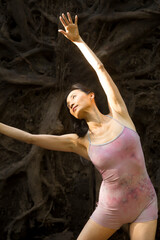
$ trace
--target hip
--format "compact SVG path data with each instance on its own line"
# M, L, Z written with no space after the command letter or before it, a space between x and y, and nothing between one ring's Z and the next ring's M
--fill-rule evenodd
M119 187L114 187L114 188L110 186L103 181L100 188L99 197L98 203L101 205L108 207L108 206L114 208L120 208L118 207L124 208L132 206L133 208L133 205L137 206L137 204L142 208L152 201L156 196L156 193L152 183L151 182L149 178L145 178L147 179L143 179L143 181L140 181L133 185L134 184L127 184L126 186L122 185L117 186Z

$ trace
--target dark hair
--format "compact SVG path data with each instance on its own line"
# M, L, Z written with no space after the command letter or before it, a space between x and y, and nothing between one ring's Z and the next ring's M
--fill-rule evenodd
M71 119L73 123L74 132L80 137L84 137L86 134L89 128L85 120L83 119L79 119L75 118L72 114L71 117ZM91 90L79 83L72 85L68 90L66 96L66 100L68 95L71 91L78 89L86 93L87 94L92 93L90 92L94 92Z

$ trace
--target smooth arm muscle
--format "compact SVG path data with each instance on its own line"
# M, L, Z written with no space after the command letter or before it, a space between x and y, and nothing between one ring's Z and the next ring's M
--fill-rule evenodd
M12 138L16 139L17 140L30 144L31 140L31 137L33 135L25 131L18 129L14 127L12 127L2 123L0 123L0 133Z
M96 70L96 72L102 87L103 87L104 91L106 94L108 101L109 104L112 111L114 111L118 113L127 113L127 109L124 101L116 85L113 81L111 77L103 65L104 64L100 64L98 70Z
M75 152L75 151L77 144L77 140L78 136L75 134L67 134L59 136L55 135L48 135L42 134L36 135L32 134L31 139L31 144L33 144L49 150L61 151L68 152Z
M59 151L72 152L76 152L77 146L77 142L78 136L75 134L68 134L59 136L55 135L35 134L31 134L27 132L14 127L12 127L2 123L0 123L0 133L12 138L16 139L16 140L24 142L29 144L33 144L46 149L51 150Z
M125 114L127 113L127 109L125 104L119 91L108 72L106 70L103 64L100 60L95 54L82 39L78 42L75 42L75 43L82 53L86 59L93 68L97 74L97 75L107 97L110 108L112 112L116 112L118 113Z

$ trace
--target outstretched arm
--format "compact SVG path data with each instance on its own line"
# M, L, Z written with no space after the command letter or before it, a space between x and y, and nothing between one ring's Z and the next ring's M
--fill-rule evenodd
M63 13L61 17L60 15L60 20L65 29L65 31L60 29L59 32L60 32L67 38L73 42L80 50L84 56L93 68L97 74L100 82L102 86L107 97L110 109L110 110L113 114L114 112L118 113L122 115L128 115L128 112L126 106L118 89L111 77L104 67L104 66L100 60L95 54L87 45L82 39L79 34L77 22L79 17L75 16L75 23L73 23L72 19L69 13L67 13L68 17L68 19Z
M76 134L67 134L59 136L55 135L37 134L31 134L25 131L12 127L2 123L0 123L0 133L15 139L29 144L33 144L46 149L51 150L69 152L73 152L78 154L84 157L85 158L89 159L84 146L81 143L81 142Z

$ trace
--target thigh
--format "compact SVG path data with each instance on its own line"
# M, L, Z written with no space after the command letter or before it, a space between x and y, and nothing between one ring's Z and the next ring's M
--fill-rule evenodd
M110 229L102 226L98 224L91 219L90 218L82 230L80 234L77 239L78 240L106 240L116 232L116 229Z
M143 222L139 223L135 222L130 225L130 236L131 240L155 240L156 231L157 225L157 220L152 220L154 221Z

